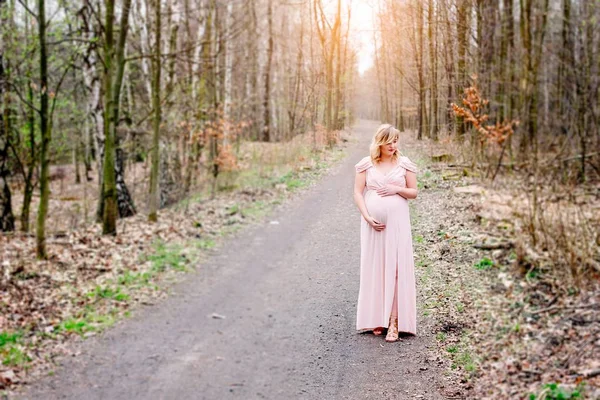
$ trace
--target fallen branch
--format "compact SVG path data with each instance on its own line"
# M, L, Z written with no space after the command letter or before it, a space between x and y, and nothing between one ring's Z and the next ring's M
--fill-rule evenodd
M561 309L567 310L582 309L599 307L600 309L600 303L594 303L590 304L577 306L564 306L556 305L537 310L532 311L528 312L533 315L534 315L545 312Z
M473 245L474 248L486 250L505 249L509 249L514 248L515 245L514 242L500 242L496 243L478 243Z
M559 162L563 162L581 159L583 156L583 154L579 154L577 155L561 159L559 159L547 160L541 163L541 165L546 165ZM598 155L600 152L595 152L586 154L585 155L586 158L590 158Z
M596 369L594 370L588 371L581 373L578 374L587 378L592 378L600 375L600 369Z

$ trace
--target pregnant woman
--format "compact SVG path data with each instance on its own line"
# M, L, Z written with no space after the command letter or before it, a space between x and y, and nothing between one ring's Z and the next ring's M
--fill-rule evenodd
M416 335L416 294L412 240L408 200L417 198L416 165L406 157L400 155L397 147L399 131L389 124L380 125L373 138L370 148L370 154L355 165L356 169L354 192L354 200L361 214L361 234L360 281L357 311L356 330L372 330L375 335L381 335L388 328L385 340L389 342L398 341L399 331Z

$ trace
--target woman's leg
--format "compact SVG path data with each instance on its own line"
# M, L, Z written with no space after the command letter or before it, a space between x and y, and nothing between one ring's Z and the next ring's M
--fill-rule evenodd
M394 295L391 313L391 318L397 318L398 316L398 270L396 267L395 287L394 291Z
M397 327L398 309L398 305L397 298L398 294L397 289L398 291L398 269L396 268L395 288L394 293L393 303L389 322L388 327L393 329L393 322L396 321L396 325ZM382 335L384 328L382 327L378 327L373 330L374 335Z
M398 340L398 299L397 301L398 293L398 269L396 264L396 273L395 284L394 295L391 313L390 317L388 333L386 337L386 341L392 342Z

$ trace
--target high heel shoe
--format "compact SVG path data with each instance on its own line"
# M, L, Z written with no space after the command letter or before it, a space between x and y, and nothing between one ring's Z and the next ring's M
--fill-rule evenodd
M387 334L385 340L387 342L393 342L398 341L399 337L398 326L398 318L396 317L390 317L390 323Z

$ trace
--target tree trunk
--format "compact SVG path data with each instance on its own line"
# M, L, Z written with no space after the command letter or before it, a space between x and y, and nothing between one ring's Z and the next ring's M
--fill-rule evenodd
M442 11L445 24L445 38L444 45L445 49L444 54L444 62L446 74L447 87L446 98L446 110L447 128L448 134L452 136L456 133L455 130L456 126L455 121L455 116L453 111L451 105L455 100L454 98L456 94L453 88L457 87L455 74L454 41L452 35L453 30L449 15L449 4L444 0L440 9Z
M262 140L266 142L271 141L271 122L270 118L271 112L270 106L271 76L271 67L273 52L273 23L272 0L268 0L267 12L268 26L268 36L267 58L264 75L265 83L264 81L265 88L263 104L263 123Z
M471 10L471 0L459 0L459 3L457 7L457 31L458 53L458 67L456 83L457 87L456 93L459 97L468 85L467 72L467 54L469 35L469 17ZM464 140L465 128L466 130L465 124L462 118L457 118L457 137L459 141Z
M48 62L46 44L46 33L45 0L38 0L38 34L40 57L40 83L41 87L47 89L40 92L40 127L41 139L40 162L41 169L40 176L40 201L37 219L36 242L36 254L39 259L47 259L45 225L50 193L48 176L49 174L49 160L48 156L51 137L51 125L49 121L48 77Z
M79 155L80 151L79 146L80 138L76 137L78 138L74 138L74 141L72 151L73 162L75 169L75 184L80 184L81 182L81 178L79 166Z
M251 19L248 38L248 54L249 60L248 65L250 69L248 75L247 97L249 104L249 112L250 120L252 124L250 128L251 132L251 138L254 140L259 140L261 136L260 131L260 108L258 92L258 81L260 70L258 60L258 44L259 40L258 27L255 4L255 0L248 0L248 11Z
M341 0L338 0L338 6L337 13L336 22L338 26L335 39L337 48L336 64L335 81L335 94L336 92L335 100L333 120L333 129L339 130L343 128L343 126L340 126L339 115L340 110L342 93L341 92L341 76L342 72L341 45Z
M6 232L15 230L14 216L12 210L11 192L8 180L10 173L8 166L9 158L9 144L10 126L8 86L8 81L7 72L5 69L5 60L6 42L4 37L6 28L6 16L8 12L5 8L6 0L0 0L0 20L3 26L0 26L0 231Z
M528 157L533 153L534 166L537 162L538 150L537 148L538 112L538 104L539 100L538 85L539 66L541 59L542 51L546 29L549 0L544 0L543 9L540 10L541 19L538 26L533 26L537 19L533 14L534 10L533 6L534 0L520 0L520 23L521 37L524 49L525 56L524 65L525 69L524 74L524 81L523 104L525 104L526 120L526 131L520 143L520 152L522 157Z
M27 114L27 128L29 139L29 156L27 164L27 170L24 183L24 189L23 200L20 219L22 232L29 232L30 216L30 209L34 191L33 176L36 164L36 152L35 129L35 116L33 108L28 107ZM33 89L31 83L31 71L28 67L27 73L28 89L28 100L30 104L33 104ZM28 26L28 20L25 25Z
M438 141L438 111L437 66L437 16L435 12L434 4L434 0L429 0L428 7L428 30L429 48L430 62L431 80L430 111L431 115L430 122L430 136L434 141Z
M229 143L231 133L228 125L231 123L233 118L232 113L232 109L233 83L232 79L233 71L233 32L233 3L228 1L225 22L226 29L225 36L225 67L224 90L224 116L225 122L223 144L226 145Z
M161 110L160 98L161 78L161 61L160 57L161 53L161 0L154 0L155 16L155 31L154 60L152 90L152 103L154 112L153 125L152 152L151 150L152 158L150 180L149 205L149 213L148 220L151 222L157 222L158 218L157 212L159 199L158 194L160 151L160 136Z
M426 110L425 107L425 92L424 69L424 36L423 17L424 19L423 5L421 1L417 0L416 12L417 16L417 33L418 39L417 62L419 89L418 98L418 132L417 139L422 140L424 131Z
M114 166L115 160L115 142L114 131L111 125L117 123L113 119L112 108L113 110L112 97L113 92L114 48L113 25L115 0L106 0L106 4L104 56L104 64L105 68L104 75L104 135L103 182L102 196L103 234L107 234L116 235L116 222L118 214L116 186L116 179Z
M131 0L124 0L119 29L119 37L116 49L114 43L114 0L106 0L106 10L104 56L105 71L104 76L104 95L105 105L104 109L105 119L104 131L105 137L103 175L103 234L116 235L116 221L119 214L117 184L117 179L124 184L123 174L116 172L117 137L116 132L119 119L119 102L125 63L124 56L125 43L129 26L128 19L130 10ZM133 207L126 207L125 210Z

